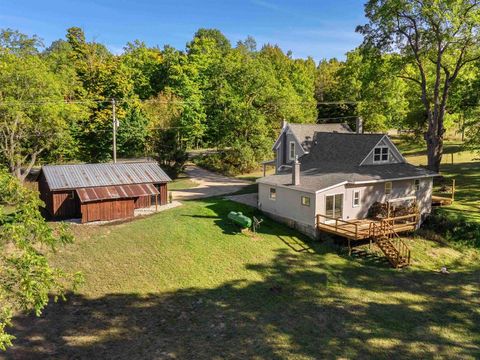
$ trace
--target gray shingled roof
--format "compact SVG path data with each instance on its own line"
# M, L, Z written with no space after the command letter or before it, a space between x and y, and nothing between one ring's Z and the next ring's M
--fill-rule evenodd
M313 168L301 171L301 184L297 186L292 186L292 177L291 172L276 175L272 175L259 179L258 182L275 185L282 185L291 187L295 189L308 191L312 192L324 189L342 183L354 183L368 181L385 181L404 178L411 178L432 177L436 174L426 169L405 163L378 165L355 166L351 167L335 166L331 164L324 164L319 168Z
M315 133L352 133L352 131L348 125L343 123L328 123L324 124L288 124L288 126L292 132L296 137L306 151L309 151L310 148L315 135Z
M140 163L118 163L114 164L110 163L92 164L60 165L48 165L42 167L42 171L51 190L71 189L92 187L135 184L152 183L159 183L171 181L167 174L163 171L157 163L151 162L144 162Z
M409 178L432 177L437 175L429 170L406 163L402 163L375 165L366 165L360 166L360 164L374 147L385 135L381 134L354 134L316 133L314 145L309 153L300 158L301 166L301 184L297 186L291 186L292 178L291 171L275 175L271 175L258 180L258 182L275 185L284 185L295 189L313 192L343 183L352 183L370 181L386 181L394 179Z
M367 134L345 133L316 133L314 139L314 144L309 154L303 156L301 160L304 168L316 167L319 163L334 162L338 162L359 165L365 158L371 150L376 146L385 135L383 134Z

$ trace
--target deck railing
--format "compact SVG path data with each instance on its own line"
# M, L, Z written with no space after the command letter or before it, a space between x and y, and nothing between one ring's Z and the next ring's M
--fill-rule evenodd
M317 227L321 225L321 226L328 227L335 230L337 233L339 229L339 222L341 225L341 231L348 233L355 236L355 239L358 239L358 224L330 216L321 214L316 214L317 223ZM330 220L332 223L326 223L321 221L322 217L326 220ZM348 228L350 225L352 229Z

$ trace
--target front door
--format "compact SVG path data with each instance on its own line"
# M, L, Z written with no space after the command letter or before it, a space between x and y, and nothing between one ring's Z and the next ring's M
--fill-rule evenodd
M326 216L330 217L331 218L337 218L342 219L343 215L343 194L336 194L332 195L327 195L326 198ZM334 220L326 218L326 222L332 221Z

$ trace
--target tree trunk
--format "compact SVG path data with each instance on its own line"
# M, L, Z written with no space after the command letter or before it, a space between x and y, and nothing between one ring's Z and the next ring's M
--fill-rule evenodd
M429 125L428 130L425 135L425 139L427 144L427 153L428 163L427 168L435 172L439 173L443 152L443 136L444 134L443 121L444 111L429 114Z

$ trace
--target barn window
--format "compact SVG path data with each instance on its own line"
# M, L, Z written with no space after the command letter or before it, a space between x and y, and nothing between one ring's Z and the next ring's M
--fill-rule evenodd
M68 199L71 200L73 200L75 196L75 192L74 191L70 191L68 195Z
M270 188L270 194L269 196L271 200L276 200L276 189L274 188Z
M301 204L305 206L310 206L310 198L311 197L303 196L301 198Z
M388 162L389 158L389 148L384 146L379 146L381 147L376 147L374 150L374 162Z
M385 195L390 195L392 191L392 182L385 182Z

